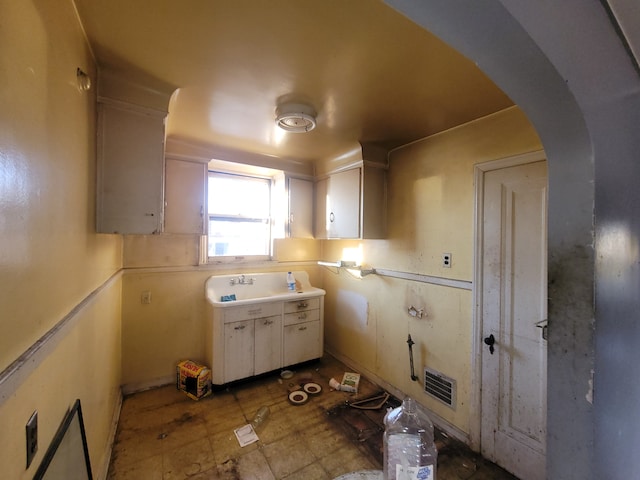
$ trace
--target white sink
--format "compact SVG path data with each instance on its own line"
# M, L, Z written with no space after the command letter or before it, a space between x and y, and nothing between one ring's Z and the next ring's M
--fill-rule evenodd
M253 273L212 276L208 278L205 284L205 292L208 302L217 308L280 300L296 299L302 295L306 297L319 296L326 294L324 290L311 286L307 272L303 271L292 271L296 281L297 290L293 291L288 290L286 280L287 272Z

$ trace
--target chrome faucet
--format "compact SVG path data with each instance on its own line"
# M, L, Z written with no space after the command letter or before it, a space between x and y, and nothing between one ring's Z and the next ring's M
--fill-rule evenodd
M255 278L246 278L245 275L242 275L237 278L231 278L229 283L231 284L229 285L237 285L235 284L244 285L252 285L254 284Z

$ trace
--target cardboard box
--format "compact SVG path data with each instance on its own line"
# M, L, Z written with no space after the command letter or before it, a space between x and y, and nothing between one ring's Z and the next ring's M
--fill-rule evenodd
M351 372L345 372L342 381L340 385L340 390L353 393L357 393L358 391L359 382L360 378L360 374Z
M188 395L192 399L198 400L211 394L211 370L205 366L189 360L186 360L179 363L176 368L176 383L177 389L182 391Z

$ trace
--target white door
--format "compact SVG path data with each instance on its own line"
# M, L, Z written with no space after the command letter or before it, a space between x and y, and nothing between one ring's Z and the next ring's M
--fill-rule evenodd
M492 170L484 172L484 198L482 210L482 338L477 341L482 342L481 449L483 455L524 480L545 480L546 392L547 341L543 336L547 316L547 177L546 160L531 163Z

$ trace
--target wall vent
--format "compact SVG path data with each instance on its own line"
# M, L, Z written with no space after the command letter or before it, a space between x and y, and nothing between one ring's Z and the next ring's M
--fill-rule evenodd
M432 369L424 368L425 378L424 388L426 393L440 401L451 408L455 409L456 401L456 381Z

